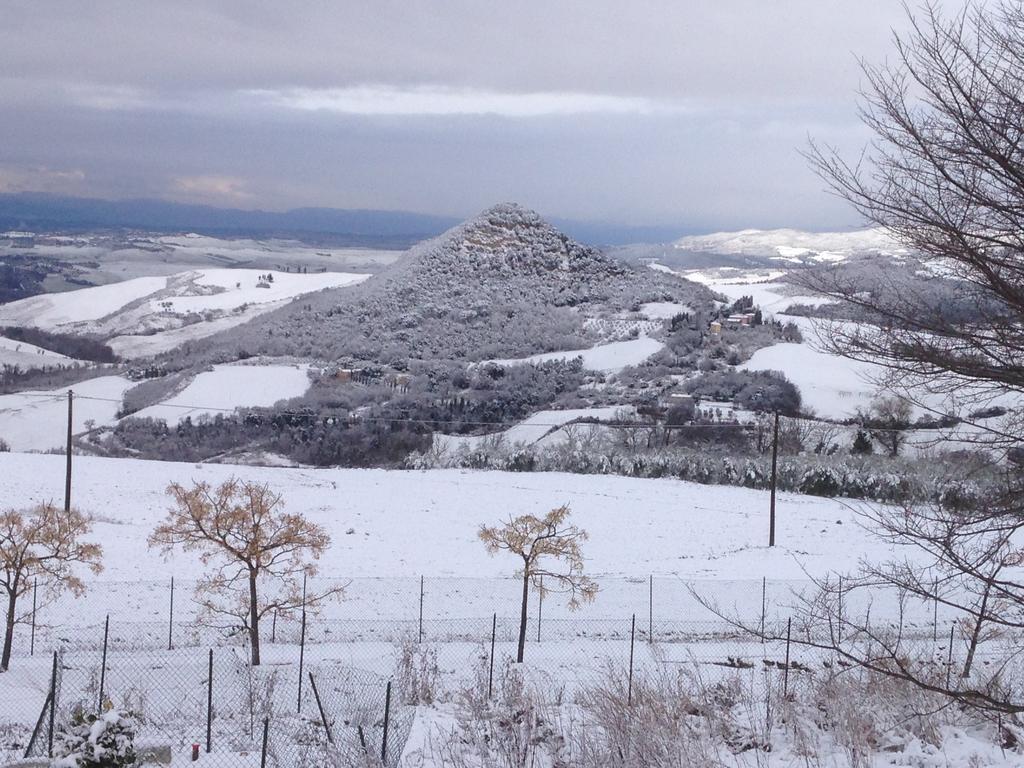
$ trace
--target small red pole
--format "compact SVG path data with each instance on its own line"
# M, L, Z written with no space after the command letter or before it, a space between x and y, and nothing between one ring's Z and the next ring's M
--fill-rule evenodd
M196 743L192 744L191 760L194 762L198 761L200 752L200 744Z

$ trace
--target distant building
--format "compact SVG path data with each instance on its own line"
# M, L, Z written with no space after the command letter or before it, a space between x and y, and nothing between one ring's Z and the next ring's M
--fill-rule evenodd
M725 321L727 327L745 327L753 325L755 314L753 313L737 313L728 316Z

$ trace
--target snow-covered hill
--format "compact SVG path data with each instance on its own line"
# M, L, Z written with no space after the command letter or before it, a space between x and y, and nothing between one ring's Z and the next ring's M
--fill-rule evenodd
M0 367L7 366L16 366L23 370L33 368L42 368L79 365L81 361L66 356L25 342L15 340L0 336Z
M359 357L387 364L398 358L479 361L494 358L517 358L561 350L579 350L606 341L617 341L591 321L612 318L636 306L674 303L691 306L710 306L711 293L674 276L628 266L571 239L533 212L516 204L502 204L491 208L434 239L417 245L397 264L353 290L325 292L305 302L297 302L247 325L240 334L222 334L203 343L208 355L201 362L219 360L243 347L248 353L281 356Z
M46 294L0 305L0 325L30 326L66 333L95 335L107 339L118 354L130 358L170 349L189 339L199 338L240 324L278 307L299 296L329 288L348 286L366 280L367 274L329 272L312 274L303 274L242 269L202 269L161 277L141 277L117 283L55 294Z
M792 229L759 230L753 229L684 237L674 242L673 247L679 250L764 257L798 263L807 262L839 261L859 253L874 253L886 255L903 255L907 251L882 228L872 228L845 232L810 232Z

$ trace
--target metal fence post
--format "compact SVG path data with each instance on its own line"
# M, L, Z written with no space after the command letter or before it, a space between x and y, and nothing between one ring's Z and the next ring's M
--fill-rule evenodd
M48 727L48 757L53 757L53 745L55 725L55 715L58 704L57 685L58 659L58 654L55 650L53 653L50 690L50 707Z
M105 619L103 644L102 651L98 703L98 713L102 714L104 705L105 679L108 647L109 625L109 613Z
M766 594L766 577L762 577L762 606L760 628L760 632L762 644L766 643L765 642L766 614L767 599Z
M313 673L309 672L309 677L317 706L324 726L328 742L333 744L333 738L331 730L318 690Z
M543 584L543 578L542 574L539 578L538 597L537 635L537 642L541 642L541 634L542 615L543 597L544 593Z
M487 699L490 699L492 695L493 685L493 677L496 635L496 611L492 618L492 632L489 664L488 687Z
M421 574L420 582L419 601L418 626L418 642L422 643L423 639L423 621L424 599L424 578Z
M384 713L382 742L381 753L381 761L383 765L387 766L387 752L390 718L391 690L391 681L388 681L386 687L385 708Z
M630 650L629 662L628 685L627 704L631 706L632 700L633 675L634 663L635 629L636 621L636 617L633 613L631 627Z
M653 573L649 577L649 632L648 637L649 643L653 643Z
M305 604L306 598L306 576L304 575L303 585L300 642L299 672L298 679L297 708L297 712L301 714L303 677L304 663L304 650L306 631L306 608Z
M34 656L34 651L36 631L37 596L37 579L33 579L33 604L31 618L30 656Z
M261 751L260 768L266 768L268 747L269 725L269 717L265 717L264 720L263 727Z
M955 621L950 628L950 633L948 651L948 655L946 675L946 685L947 691L950 687L950 680L953 658L953 648Z
M783 697L785 698L788 693L788 682L790 663L791 628L791 618L787 618L787 630L785 656L783 690Z
M169 619L168 634L168 650L173 650L173 632L174 610L174 603L175 583L173 575L170 581Z
M213 708L213 650L211 647L208 654L208 684L207 707L206 738L206 752L210 754L212 747L212 730Z

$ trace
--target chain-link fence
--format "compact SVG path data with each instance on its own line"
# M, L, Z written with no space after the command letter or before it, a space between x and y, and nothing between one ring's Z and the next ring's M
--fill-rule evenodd
M100 712L111 707L131 712L138 720L137 746L144 757L156 763L193 759L208 765L398 765L414 721L416 704L473 696L490 697L520 653L522 582L514 579L385 579L311 580L310 594L344 584L344 597L311 611L266 616L260 626L261 663L254 666L246 631L207 624L188 583L95 583L84 597L41 604L17 626L10 670L0 675L0 760L49 754L54 735L75 711ZM619 578L601 578L598 599L573 613L558 594L529 589L521 671L529 685L552 701L570 701L577 691L608 676L611 669L628 671L629 679L686 669L707 678L742 675L765 690L796 689L818 671L844 662L820 643L794 636L788 622L794 606L814 592L814 583L770 580L687 582L672 578ZM954 648L950 633L954 617L939 605L879 590L851 590L844 608L851 616L870 610L877 626L899 622L899 632L919 658L952 669Z

